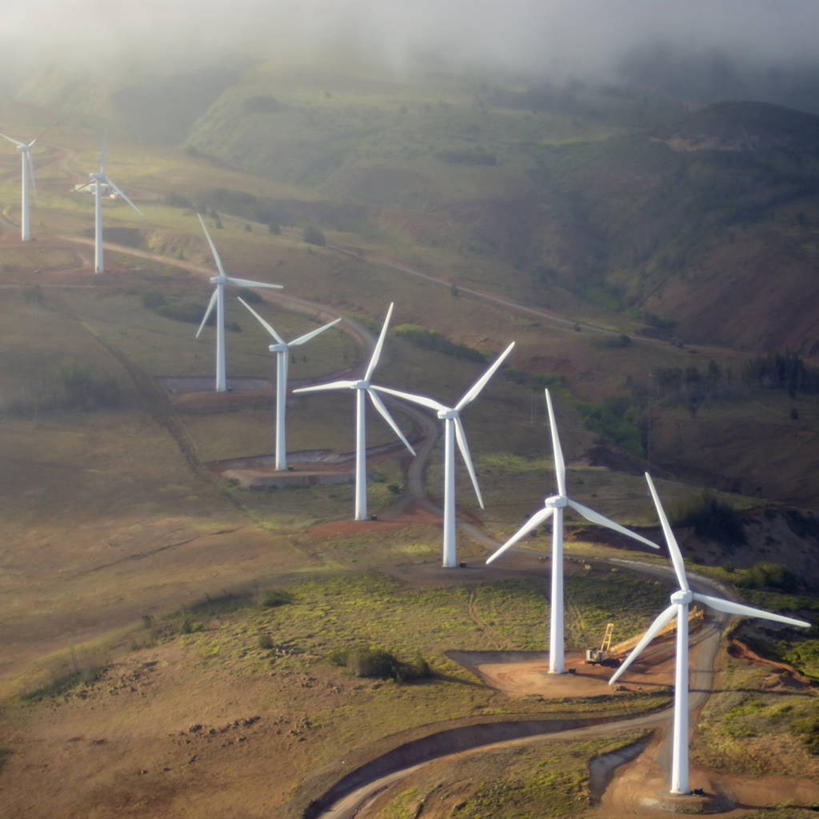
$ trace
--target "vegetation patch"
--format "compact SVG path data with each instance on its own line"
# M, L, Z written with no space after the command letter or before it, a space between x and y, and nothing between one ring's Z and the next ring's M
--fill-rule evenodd
M626 397L614 396L599 404L585 404L580 407L586 425L589 430L603 436L634 455L645 456L644 435L643 429L645 422L638 408Z
M442 334L432 330L413 324L403 324L395 327L394 332L398 336L405 338L413 344L419 347L436 351L461 359L484 363L488 357L480 351L463 344L451 340Z
M591 806L589 759L618 750L640 738L640 734L633 733L612 738L565 742L545 741L519 748L486 751L460 758L455 766L448 759L431 763L402 783L400 790L387 790L373 806L380 816L396 819L408 819L424 814L471 819L490 817L521 819L525 817L555 817L579 815Z
M288 592L283 590L273 589L265 593L262 599L262 606L269 608L273 608L291 603L293 602L293 596Z
M22 694L21 699L27 702L38 702L45 699L62 696L81 684L89 686L99 680L105 672L107 667L102 665L89 665L81 667L74 659L72 670L54 675L50 681L43 685Z
M704 492L699 499L689 505L678 510L674 516L675 526L692 527L699 538L712 540L723 545L730 553L738 546L746 545L747 540L741 517L731 506L710 492Z
M383 649L367 646L360 646L356 648L333 652L329 658L331 663L345 668L356 676L366 678L391 679L399 683L406 683L433 677L434 673L426 660L419 653L413 662L405 662L398 659L391 653Z

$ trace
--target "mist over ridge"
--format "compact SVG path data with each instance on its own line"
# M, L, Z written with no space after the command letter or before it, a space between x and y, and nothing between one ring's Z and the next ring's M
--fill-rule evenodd
M434 68L458 74L513 75L550 81L621 82L647 87L701 104L728 98L757 99L816 110L810 103L819 73L819 58L814 35L819 28L819 5L803 0L774 4L756 0L727 0L718 4L699 0L681 6L638 0L615 4L593 0L578 5L559 0L512 0L503 4L486 0L453 0L445 4L424 0L408 5L386 0L307 0L303 2L238 0L227 8L210 0L151 0L135 5L103 6L95 0L74 0L70 5L53 0L34 0L5 10L0 42L6 81L15 92L46 66L53 71L91 75L115 71L164 75L238 58L304 65L338 62L401 78Z

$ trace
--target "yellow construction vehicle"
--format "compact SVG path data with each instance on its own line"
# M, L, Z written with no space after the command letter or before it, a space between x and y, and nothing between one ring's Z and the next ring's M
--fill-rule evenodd
M595 648L586 649L586 664L600 664L613 667L618 667L627 654L632 650L643 636L644 632L636 635L612 646L613 623L607 623L603 640L599 649ZM689 612L689 634L695 631L704 623L704 610L698 606L692 606ZM676 631L676 618L674 618L655 635L655 641L668 640Z
M620 660L610 656L610 652L614 623L608 623L606 627L603 639L600 648L590 648L586 649L586 664L600 664L608 666L619 666Z

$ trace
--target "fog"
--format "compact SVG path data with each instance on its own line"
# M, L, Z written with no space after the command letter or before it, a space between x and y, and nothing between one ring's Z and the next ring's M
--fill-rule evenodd
M819 29L819 5L813 0L693 0L675 4L651 0L589 0L580 3L567 0L399 0L189 0L143 0L120 6L101 0L12 0L10 8L3 4L1 37L7 47L24 44L41 59L51 47L86 57L91 53L115 54L136 45L145 48L151 43L169 56L194 49L248 47L290 53L324 52L337 46L356 49L400 69L422 56L433 55L453 63L500 65L513 70L559 69L580 74L607 69L633 47L659 40L687 50L725 49L730 54L754 57L762 61L793 62L817 57L816 34Z

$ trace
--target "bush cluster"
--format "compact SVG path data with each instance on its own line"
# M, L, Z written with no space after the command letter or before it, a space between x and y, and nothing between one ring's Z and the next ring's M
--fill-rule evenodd
M698 501L678 511L675 517L674 525L693 527L697 536L706 539L718 542L731 549L739 545L744 545L747 540L740 515L732 507L709 492L705 492Z
M331 663L345 668L358 677L382 679L391 679L399 683L406 683L429 678L435 675L428 662L419 654L411 664L397 659L394 655L383 649L363 645L356 648L333 652L329 658Z
M478 350L451 340L442 334L414 324L401 324L394 329L395 334L406 339L418 347L434 350L461 359L484 363L487 359L486 355Z

